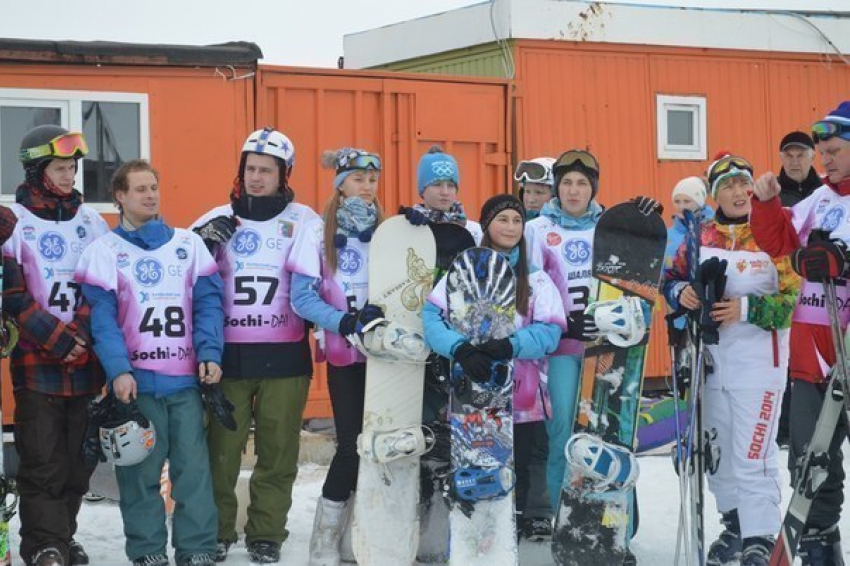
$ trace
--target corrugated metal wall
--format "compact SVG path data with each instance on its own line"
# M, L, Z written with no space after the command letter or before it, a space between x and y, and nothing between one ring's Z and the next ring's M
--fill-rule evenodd
M162 211L169 223L176 226L186 226L212 207L227 201L244 136L253 126L254 81L250 80L227 80L214 74L214 69L133 67L129 66L2 64L0 68L0 84L5 88L140 93L148 93L151 161L159 171L163 202ZM2 406L4 424L13 421L13 398L7 360L2 361ZM107 220L114 224L117 215L106 215Z
M395 62L375 68L397 71L435 74L458 75L499 78L506 78L505 65L502 53L497 45L495 43L465 48L408 60ZM513 42L508 42L509 47Z
M386 73L316 70L262 66L259 78L257 109L257 125L272 124L292 138L296 148L296 161L292 181L299 201L321 211L332 192L333 171L321 169L320 158L322 151L347 146L360 147L381 154L384 168L379 188L379 197L387 213L393 214L400 204L409 205L419 200L416 191L416 168L420 157L432 144L438 144L458 159L460 167L460 198L472 218L478 218L481 205L488 197L508 190L509 173L507 82L415 76ZM323 365L318 365L305 416L330 415L330 408Z
M599 157L602 168L599 199L608 206L640 194L654 196L670 208L670 195L674 184L686 176L704 174L709 161L682 161L658 160L656 148L656 95L701 95L707 99L708 158L724 148L751 159L757 173L780 170L777 144L784 134L795 129L807 130L812 122L822 117L850 92L850 66L835 62L826 63L813 56L786 54L534 41L518 41L515 56L517 61L515 114L516 126L516 159L558 153L572 147L587 147ZM658 319L654 327L646 375L659 376L670 373L664 327Z

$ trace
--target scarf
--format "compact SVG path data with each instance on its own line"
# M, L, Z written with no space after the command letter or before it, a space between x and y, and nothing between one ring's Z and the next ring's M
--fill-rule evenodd
M414 205L413 208L427 215L429 219L433 222L455 223L465 227L467 221L467 217L461 203L457 200L452 206L449 211L441 211L428 208L422 203Z
M82 194L75 188L70 194L61 196L51 190L26 183L19 186L16 191L16 202L27 208L31 212L42 219L56 222L70 220L75 216L82 201Z
M576 217L567 214L562 211L559 197L555 197L544 205L540 212L540 215L551 219L553 223L567 230L585 230L594 227L605 209L594 200L589 203L588 208L585 213L580 216Z
M357 237L363 242L369 241L377 220L377 209L374 203L368 204L359 197L342 197L342 201L336 212L337 226L337 234L346 238L351 237Z

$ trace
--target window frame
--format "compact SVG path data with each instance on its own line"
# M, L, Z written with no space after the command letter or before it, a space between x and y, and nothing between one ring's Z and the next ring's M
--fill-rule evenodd
M670 160L686 160L703 161L707 159L707 97L703 95L672 95L656 94L657 151L659 159ZM669 111L685 111L691 113L695 144L690 145L672 144L668 142L668 115Z
M148 93L138 93L103 91L88 91L41 89L0 88L0 106L31 106L60 107L61 125L71 131L83 131L83 117L82 108L83 102L107 102L134 103L139 105L139 126L140 158L150 160L150 131L149 98ZM87 203L99 213L117 214L118 210L114 203ZM75 182L76 187L83 187L83 168L79 166ZM9 204L14 202L14 195L0 195L0 204Z

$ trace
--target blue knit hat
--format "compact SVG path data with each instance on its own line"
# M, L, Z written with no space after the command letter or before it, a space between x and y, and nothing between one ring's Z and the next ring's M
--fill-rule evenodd
M435 184L441 181L450 181L455 183L459 188L459 171L457 161L450 155L442 152L442 150L432 148L429 152L423 155L420 160L418 167L418 182L417 186L418 194L422 196L427 186Z

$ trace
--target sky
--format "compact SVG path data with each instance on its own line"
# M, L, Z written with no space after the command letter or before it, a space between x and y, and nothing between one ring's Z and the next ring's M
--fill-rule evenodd
M103 40L148 43L169 43L189 45L202 45L240 40L258 43L264 54L263 63L336 68L338 56L343 54L343 35L478 3L483 0L270 0L264 3L245 3L234 0L76 0L70 4L49 0L37 4L0 0L2 4L0 22L0 38L15 38L59 40ZM799 8L801 0L619 0L626 3L693 5L740 8L745 7L784 9ZM847 0L805 0L806 7L846 9ZM55 17L33 17L33 10L44 11L55 7L63 12ZM524 0L511 0L520 6Z

